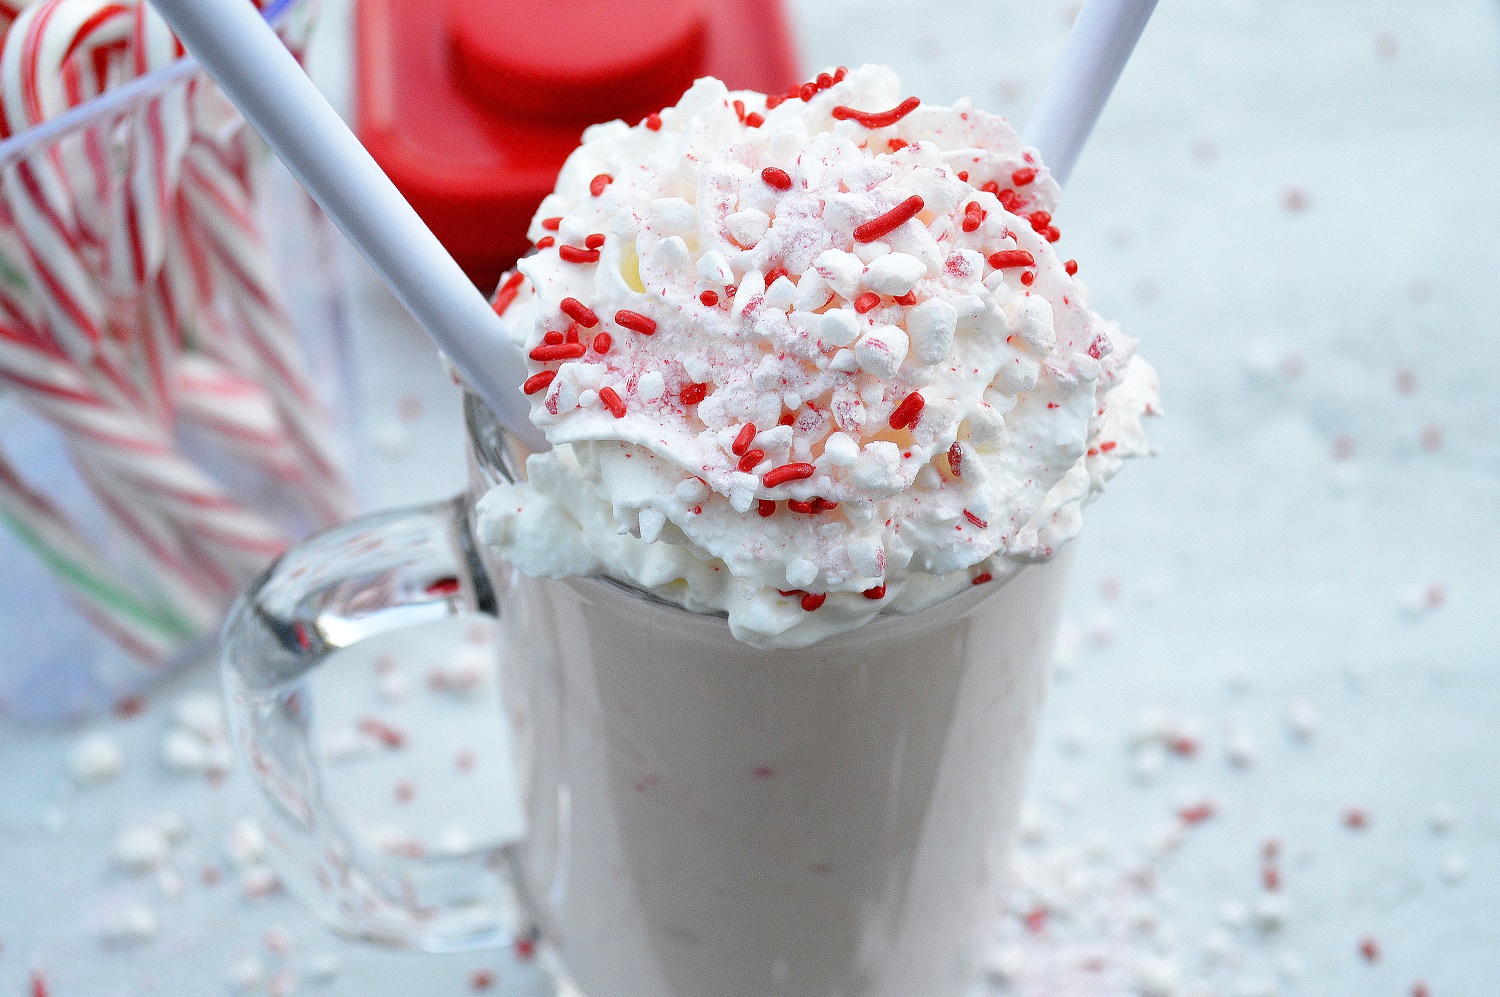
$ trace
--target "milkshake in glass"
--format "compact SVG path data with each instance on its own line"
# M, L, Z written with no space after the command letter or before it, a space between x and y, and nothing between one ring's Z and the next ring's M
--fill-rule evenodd
M535 251L499 287L495 311L530 358L532 417L554 446L504 477L478 453L475 530L499 597L507 707L515 731L529 833L517 865L521 895L574 985L588 997L921 997L961 992L978 938L998 906L1070 551L1084 508L1127 458L1149 453L1141 421L1157 409L1155 375L1126 336L1091 310L1075 264L1055 251L1058 186L1005 120L965 104L935 108L906 95L887 68L828 72L784 98L729 90L704 78L676 105L632 127L619 121L590 128L532 223Z

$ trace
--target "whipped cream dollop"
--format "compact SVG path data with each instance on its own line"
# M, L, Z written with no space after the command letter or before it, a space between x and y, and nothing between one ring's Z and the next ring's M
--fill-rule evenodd
M1141 421L1159 407L1154 373L1119 329L1092 311L1075 263L1059 258L1051 216L1060 188L1006 120L971 106L935 107L905 95L891 69L867 66L825 74L787 98L730 90L714 78L700 79L677 104L633 127L617 121L588 128L531 225L536 251L500 284L495 309L530 359L531 416L555 448L527 459L525 482L494 488L479 504L481 538L524 574L549 577L605 573L697 611L725 611L735 638L760 648L803 646L886 613L915 613L973 584L1001 583L1028 563L1050 557L1081 529L1082 508L1128 458L1150 452Z

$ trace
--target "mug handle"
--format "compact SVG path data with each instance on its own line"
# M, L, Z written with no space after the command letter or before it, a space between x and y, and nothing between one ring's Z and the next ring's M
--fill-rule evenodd
M371 692L375 682L364 658L414 627L420 649L432 646L427 629L466 616L471 625L497 615L496 595L471 535L466 497L374 514L314 535L285 553L236 601L224 628L221 663L231 738L258 787L261 816L273 866L281 881L321 922L339 934L391 946L429 951L453 951L516 944L524 952L540 933L519 890L517 847L526 834L506 709L485 710L479 723L462 717L456 726L488 732L481 828L438 842L371 835L356 812L372 804L370 793L339 791L352 777L343 769L333 778L327 714L350 716L350 688ZM349 727L377 744L380 755L400 760L407 734L372 715ZM498 697L499 679L492 674L488 683Z

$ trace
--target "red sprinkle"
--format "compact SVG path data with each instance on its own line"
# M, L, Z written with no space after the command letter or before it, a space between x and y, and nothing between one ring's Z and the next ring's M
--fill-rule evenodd
M1001 191L997 181L991 180L981 185L980 190L991 194L1000 198Z
M1065 262L1064 267L1069 276L1077 275L1078 270L1078 264L1076 260L1069 260Z
M743 456L749 449L757 433L754 423L747 423L739 432L732 444L731 451L735 456Z
M591 249L599 249L605 244L605 236L601 233L592 233L585 238L584 243L586 248Z
M914 290L902 295L894 297L894 301L898 304L909 307L917 304L917 301Z
M662 119L658 113L653 112L644 119L645 126L650 130L659 131L662 126Z
M743 101L738 99L733 102L733 107L736 113L738 120L743 123L745 118L745 105Z
M890 233L916 216L924 207L923 199L918 195L912 195L896 206L878 217L855 228L853 232L854 241L864 243L875 241Z
M956 175L959 180L967 183L969 179L969 175L968 171L959 171Z
M815 81L811 81L801 85L798 89L798 95L804 102L809 101L817 94L818 88Z
M591 328L598 324L598 319L595 313L576 298L567 297L561 300L559 307L561 311L584 327Z
M892 429L898 430L917 425L926 402L920 393L913 391L893 411L889 419L889 424Z
M535 953L535 940L530 937L522 936L516 939L514 943L514 950L519 961L527 961L533 957Z
M815 511L811 501L805 501L792 499L787 502L789 510L795 513L804 514L811 514Z
M1279 890L1281 886L1281 875L1278 868L1273 865L1266 865L1262 870L1262 879L1264 887L1268 891L1274 892Z
M885 583L863 591L863 597L872 600L878 600L884 598L886 591Z
M595 353L600 354L607 354L610 350L612 346L612 338L610 334L606 332L600 332L593 339L592 347Z
M803 595L800 601L801 608L805 611L811 612L816 610L823 605L827 597L827 593L808 593Z
M615 418L622 418L626 413L626 407L623 401L612 387L605 386L599 390L598 395L600 400Z
M971 585L980 585L989 583L993 577L991 573L987 572L983 572L975 576L971 581Z
M893 125L919 106L921 100L914 96L907 98L895 107L883 112L865 112L841 105L835 106L831 113L836 120L853 120L868 128L877 128Z
M766 488L772 488L791 481L806 479L812 477L815 472L815 466L810 463L797 462L784 465L774 468L766 473L761 481Z
M880 302L880 295L874 292L866 292L859 294L854 301L854 307L857 313L863 314L868 312L878 306Z
M537 241L536 246L537 250L544 250L553 246L556 242L555 238L551 236L547 236Z
M778 424L784 426L794 426L797 420L797 415L793 410L782 413L778 420Z
M710 289L702 292L699 297L700 302L707 307L715 307L719 301L719 297L718 293Z
M1202 823L1214 815L1215 809L1211 803L1205 801L1183 809L1177 814L1184 824L1191 826Z
M556 330L545 333L543 342L547 345L556 345L564 342L564 334ZM577 328L576 324L570 325L570 331Z
M1044 930L1045 926L1047 913L1044 908L1038 907L1028 912L1024 917L1024 921L1029 931L1034 934L1039 934Z
M648 336L654 334L657 328L657 323L649 317L631 310L621 309L615 313L615 322L623 328Z
M518 294L525 277L519 272L514 272L506 280L497 291L493 306L496 315L503 315Z
M552 370L546 370L533 375L525 380L522 387L524 394L529 395L536 394L548 388L556 376L557 372Z
M1357 807L1347 809L1343 816L1343 823L1352 830L1363 830L1369 825L1369 815L1367 811Z
M764 117L760 114L756 112L751 112L745 116L744 123L747 127L757 128L764 124Z
M470 988L476 991L481 991L486 990L493 986L494 980L493 974L486 970L477 970L470 976Z
M1042 234L1050 242L1054 243L1060 240L1061 236L1060 230L1055 226L1048 226Z
M544 230L555 232L559 230L561 221L561 216L554 216L542 220L540 224Z
M783 95L769 95L766 100L767 111L773 110L788 98Z
M379 741L388 748L397 749L404 748L407 739L403 732L374 717L364 717L357 721L357 729L365 735Z
M960 443L956 441L950 446L947 454L947 458L951 473L957 478L962 478L962 447Z
M680 395L681 401L687 405L695 405L703 401L708 392L708 385L704 383L690 383L681 388Z
M891 138L888 142L888 148L890 152L895 152L906 147L910 144L907 140L899 138Z
M834 510L838 507L838 503L827 500L821 497L814 497L811 501L814 512L822 512Z
M1099 444L1099 450L1102 452L1109 452L1116 448L1118 444L1116 441L1107 441Z
M998 251L987 258L990 265L996 269L1033 266L1035 262L1033 255L1028 251L1018 249Z
M531 359L541 362L546 362L577 359L585 355L586 349L582 344L577 342L552 345L548 344L539 345L528 354Z
M1373 963L1379 960L1381 953L1378 943L1372 936L1367 936L1359 942L1359 952L1368 962Z
M789 272L785 267L777 266L769 269L765 276L765 283L768 288L778 279L785 277L790 278Z
M1012 175L1012 183L1017 187L1025 186L1033 182L1037 175L1037 171L1033 168L1028 167L1014 171Z
M50 992L46 978L40 971L33 970L30 976L31 992L31 997L49 997Z
M1034 282L1036 276L1034 272L1029 270L1024 272L1020 275L1020 283L1025 286L1031 286Z
M998 192L996 196L1003 208L1008 211L1014 213L1020 207L1020 197L1012 190L1006 189Z
M832 77L832 82L835 84L842 81L847 76L847 68L842 66L837 67Z
M791 177L785 170L775 167L766 167L761 172L761 177L764 183L778 190L784 191L791 189L793 182Z
M962 227L963 232L970 233L976 231L984 221L986 213L978 201L970 201L966 207Z
M776 502L768 499L758 500L757 510L760 517L767 518L773 515L776 510Z
M608 174L599 174L593 178L590 182L589 188L592 195L596 197L600 196L608 185L612 183L614 178Z
M834 77L826 71L816 76L815 81L820 89L827 89L833 85L834 81Z
M738 464L738 469L743 472L749 473L765 459L765 452L760 449L750 449L743 454Z
M564 245L559 247L559 257L566 262L583 264L588 263L597 263L600 257L600 252L596 249L582 249L572 246Z
M986 530L988 526L987 522L981 519L969 510L965 509L962 513L968 521L977 528Z
M572 322L568 327L564 341L568 343L576 343L580 342L580 325L576 322Z

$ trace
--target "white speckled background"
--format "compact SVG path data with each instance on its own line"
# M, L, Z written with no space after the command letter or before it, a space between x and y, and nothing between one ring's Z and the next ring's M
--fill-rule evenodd
M1183 806L1210 800L1216 812L1157 860L1150 940L1134 935L1109 958L1128 964L1138 948L1174 962L1183 994L1409 995L1422 979L1435 997L1488 996L1500 981L1500 775L1495 741L1500 709L1500 442L1496 432L1500 225L1500 14L1488 1L1165 0L1077 171L1058 222L1101 311L1120 320L1158 367L1169 415L1156 428L1161 458L1129 468L1089 515L1063 652L1033 779L1033 856L1091 841L1121 849L1159 840ZM201 673L173 682L141 717L104 724L127 746L127 774L102 789L65 788L64 761L75 734L0 727L0 995L25 994L32 969L45 971L53 997L220 994L236 954L251 954L303 993L371 997L470 993L475 969L503 976L491 992L527 992L537 979L493 955L411 957L344 945L320 933L285 896L246 902L233 884L202 886L199 869L223 862L223 836L240 808L235 782L220 789L166 774L155 759L173 694L214 681ZM926 100L967 95L1022 122L1066 30L1066 3L839 3L797 6L806 65L889 61ZM391 504L446 494L461 480L456 399L422 340L354 268L378 499ZM190 829L174 860L186 883L181 899L166 899L156 881L111 870L106 850L121 822L181 811ZM136 949L102 949L88 924L110 902L146 902L162 922L160 938ZM1235 905L1263 902L1261 842L1276 837L1286 924L1271 933L1240 925ZM1131 747L1131 731L1147 709L1167 710L1196 741L1192 757ZM1065 904L1023 945L1031 967L1066 962L1089 928L1067 925ZM1135 975L1102 967L1050 986L1056 995L1139 993ZM338 92L346 0L332 0L316 71ZM1308 742L1290 737L1286 707L1296 699L1314 706L1320 723ZM307 967L333 951L343 969L330 983L311 983ZM261 936L275 926L292 936L288 955L268 953ZM1446 835L1431 830L1429 815L1446 806L1454 820ZM1350 807L1369 813L1365 830L1344 826ZM1226 762L1231 732L1248 767ZM1366 936L1379 943L1377 962L1357 950ZM1021 970L1014 993L1039 985Z

